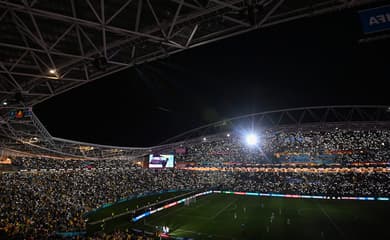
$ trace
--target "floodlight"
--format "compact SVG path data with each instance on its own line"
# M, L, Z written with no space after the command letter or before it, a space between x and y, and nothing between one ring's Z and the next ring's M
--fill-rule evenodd
M50 69L49 72L51 74L56 74L58 72L54 69Z
M225 136L230 137L230 134L229 133Z
M247 144L251 146L256 145L258 141L258 137L253 133L251 133L247 135L245 139Z
M203 141L206 141L207 140L206 137L203 137Z

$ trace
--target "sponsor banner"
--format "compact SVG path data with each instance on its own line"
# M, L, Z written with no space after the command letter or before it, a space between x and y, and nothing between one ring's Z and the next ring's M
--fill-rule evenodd
M370 33L388 30L390 30L390 5L386 5L386 6L379 7L360 11L359 12L360 19L364 33Z
M187 200L197 197L210 194L214 192L212 191L205 191L207 192L202 192L186 198L167 204L159 208L149 211L137 216L132 219L133 222L136 222L143 218L155 213L172 207L177 205L181 203L183 203Z
M325 196L305 195L289 194L269 193L261 193L245 192L241 192L221 191L213 191L213 193L221 193L225 194L242 195L254 196L267 197L275 197L290 198L294 198L315 199L320 199L349 200L373 201L375 200L386 201L390 201L390 198L386 197L343 197L337 196L339 197L331 196Z

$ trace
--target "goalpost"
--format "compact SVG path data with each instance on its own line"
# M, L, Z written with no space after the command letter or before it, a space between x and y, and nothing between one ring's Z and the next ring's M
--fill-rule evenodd
M184 205L186 206L190 206L191 204L196 203L196 201L197 197L192 197L194 198L189 198L185 200Z

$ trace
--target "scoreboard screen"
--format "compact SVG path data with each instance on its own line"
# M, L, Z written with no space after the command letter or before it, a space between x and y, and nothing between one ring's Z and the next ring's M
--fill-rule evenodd
M32 116L32 111L29 109L16 109L18 110L13 110L8 113L8 115L9 119L14 120L20 120L25 119Z
M173 168L175 164L174 163L174 155L172 154L150 154L149 157L149 168Z

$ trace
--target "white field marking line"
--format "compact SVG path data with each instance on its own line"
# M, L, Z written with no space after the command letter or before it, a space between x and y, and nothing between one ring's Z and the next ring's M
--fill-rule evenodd
M132 211L138 211L144 209L145 209L149 206L147 205L136 209L135 209L128 211L123 212L115 215L91 222L88 222L88 224L93 225L95 225L102 222L107 222L125 215L130 215ZM155 205L164 203L176 198L180 198L184 196L192 194L196 192L194 191L186 193L180 195L174 196L170 198L166 199L164 199L156 203L151 204L150 206L155 206ZM128 200L131 201L133 200ZM135 198L134 200L136 200Z
M176 215L184 217L193 217L201 219L209 220L213 220L214 219L225 210L231 206L231 205L237 201L238 200L233 200L233 201L229 203L229 204L225 206L217 212L217 213L210 217L205 217L197 215L185 214L176 214ZM173 211L165 215L158 216L158 217L154 219L157 220L161 217L164 217L171 214L171 213L175 211ZM203 206L208 204L208 202L206 202L200 205L194 206L197 207ZM235 206L235 210L237 207L238 206Z
M322 207L320 203L318 203L318 205L323 214L326 216L333 226L339 233L343 238L345 238L345 234L342 230L332 219L328 214L324 208Z
M221 209L214 215L209 219L214 219L224 211L228 208L234 203L238 200L233 200L235 201L229 202L231 203L225 206Z
M170 215L176 212L182 208L184 206L179 205L181 206L177 206L177 208L170 209L171 211L167 213L168 212L162 212L165 210L160 211L161 215L158 216L154 215L150 215L150 217L153 217L150 222L155 222L159 220L160 218L169 216ZM146 219L146 218L147 217L143 218ZM149 217L148 219L150 219ZM165 214L162 214L163 213Z
M174 209L171 210L171 212L164 214L159 215L161 216L153 216L156 218L152 219L152 221L153 223L153 220L158 221L160 218L165 217L172 214L173 213L177 212L179 210L183 209L187 209L187 207L188 206L181 205L178 208ZM209 217L195 216L191 214L186 214L182 213L184 214L176 214L183 217L197 217L209 220L211 220L211 218ZM209 204L209 201L202 201L202 203L200 204L196 204L196 206L189 206L188 207L195 208L199 208Z
M157 216L150 215L151 217L155 217L151 220L152 223L157 221L158 222L160 218L169 216L170 215L182 209L186 209L187 207L183 205L178 205L176 208L170 209L171 211L167 213L165 212L165 214L161 214L164 212L164 210L160 211L161 215ZM201 204L197 204L195 207L196 208L202 206L207 205L208 202L206 201ZM193 215L181 214L180 215L189 217L193 217ZM190 205L189 207L191 207ZM193 207L195 206L191 206ZM208 217L207 219L209 219Z

